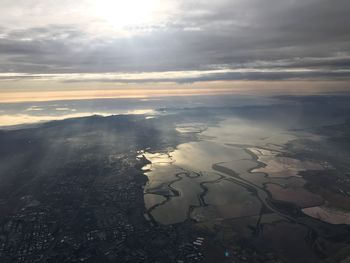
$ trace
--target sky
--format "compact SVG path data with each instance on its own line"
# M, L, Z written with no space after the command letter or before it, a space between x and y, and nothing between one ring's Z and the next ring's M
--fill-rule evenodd
M346 0L215 0L73 0L0 0L0 102L103 97L125 97L173 95L210 94L230 92L255 92L306 93L350 90L350 2Z

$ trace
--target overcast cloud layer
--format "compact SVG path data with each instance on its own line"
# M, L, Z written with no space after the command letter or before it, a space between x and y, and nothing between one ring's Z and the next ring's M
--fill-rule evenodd
M163 81L182 82L247 79L261 80L302 79L350 79L350 0L344 0L222 0L210 1L206 0L152 1L131 0L127 6L123 1L93 0L0 0L0 81L27 79L54 78L64 82L159 82ZM142 77L136 74L143 71Z

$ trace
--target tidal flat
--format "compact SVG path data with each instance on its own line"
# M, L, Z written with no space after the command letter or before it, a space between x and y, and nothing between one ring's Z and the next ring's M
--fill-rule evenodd
M327 201L320 194L309 190L308 181L303 178L302 173L306 171L324 171L328 169L335 169L328 163L318 159L314 156L308 158L295 156L294 152L290 151L290 145L301 140L308 140L316 143L324 140L324 136L313 132L307 129L291 129L290 124L286 123L282 115L269 117L265 120L253 118L249 116L241 117L214 110L212 114L219 118L214 122L208 121L179 123L176 130L183 134L195 134L193 141L182 144L163 153L145 152L144 156L152 163L150 169L145 173L149 179L145 189L145 193L156 193L167 197L166 201L145 200L149 212L158 223L165 224L181 223L191 219L198 222L217 220L229 220L237 218L273 213L282 214L287 218L294 218L290 214L280 210L280 205L292 206L299 210L302 215L315 217L315 211ZM320 215L318 219L325 222L331 222Z
M206 128L198 129L198 124L194 123L192 128L190 123L179 125L187 129L178 131L182 133L197 133L199 140L181 144L174 149L161 153L144 152L143 156L151 162L146 173L148 180L145 189L145 194L149 193L163 195L167 201L145 198L146 206L156 221L162 224L170 224L179 223L191 219L199 221L206 220L235 218L255 215L259 215L262 206L266 204L267 195L272 200L291 203L302 208L321 205L324 201L321 197L304 189L305 182L298 173L307 170L320 170L324 167L315 162L299 160L283 156L283 149L290 140L297 138L297 134L291 135L280 128L280 132L274 132L271 138L261 138L262 126L253 127L253 123L244 124L244 120L230 119L225 117L224 121L219 122L214 128L210 127L210 123L199 125ZM250 127L244 139L244 132L239 132L238 135L233 132L223 135L222 131L229 131L228 124L233 131ZM271 140L276 141L273 137L277 137L281 144L275 144L271 146ZM242 140L242 144L237 143L237 139ZM293 180L292 176L301 180ZM234 123L234 127L230 126ZM258 146L254 145L258 142Z

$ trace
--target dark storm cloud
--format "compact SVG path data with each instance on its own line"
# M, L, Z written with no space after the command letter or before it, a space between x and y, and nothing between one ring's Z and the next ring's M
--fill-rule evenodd
M310 79L349 78L350 54L350 2L345 0L329 1L325 0L283 1L268 0L262 1L254 0L224 1L184 1L179 5L178 15L161 26L157 25L130 28L132 35L127 37L119 36L95 35L75 26L64 26L50 25L19 30L13 30L9 27L0 28L0 72L48 73L94 73L117 72L143 72L205 70L220 68L237 69L251 68L261 70L261 72L212 74L188 79L168 79L177 82L189 82L203 80L249 79L282 79L305 78ZM300 72L291 72L286 69L311 69L314 71ZM151 79L147 81L163 81L164 79ZM123 82L126 80L101 80L99 81L118 81ZM269 72L263 71L269 68Z

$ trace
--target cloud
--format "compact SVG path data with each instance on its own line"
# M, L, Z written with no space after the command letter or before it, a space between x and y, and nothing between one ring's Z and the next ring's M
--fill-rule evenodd
M224 0L212 1L196 0L162 1L162 8L153 14L155 18L153 22L116 26L109 20L97 15L89 7L93 1L83 0L58 2L54 1L23 0L11 1L5 0L0 15L0 73L25 73L20 78L38 78L38 74L87 74L158 72L179 71L204 71L198 76L188 77L185 72L182 76L170 77L165 81L182 82L191 82L209 80L239 80L243 79L262 80L289 79L349 79L350 51L350 17L348 13L350 9L350 2L346 0L332 2L325 0L285 1L265 0ZM108 82L155 82L164 81L163 77L153 77L145 79L127 79L98 77L94 79L74 78L73 75L62 81L71 82L95 81ZM230 72L206 73L208 71L225 69ZM249 72L244 69L254 69Z

